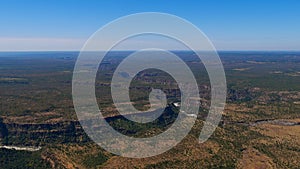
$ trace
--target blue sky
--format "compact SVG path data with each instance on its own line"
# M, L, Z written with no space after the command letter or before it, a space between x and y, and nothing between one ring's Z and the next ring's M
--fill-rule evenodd
M183 1L174 0L170 1L154 0L135 1L127 0L80 1L72 0L45 0L41 1L35 0L0 0L0 51L27 50L79 50L87 39L97 30L102 26L109 22L122 16L139 12L161 12L173 14L188 20L200 28L210 39L218 50L300 50L300 1L294 0L272 0L268 1L258 0L245 0L237 1L231 0Z

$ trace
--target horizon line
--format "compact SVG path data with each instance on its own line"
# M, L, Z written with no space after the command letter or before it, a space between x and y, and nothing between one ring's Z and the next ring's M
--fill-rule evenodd
M300 48L299 50L267 50L269 49L263 50L254 50L256 49L250 50L237 50L231 49L233 50L214 50L217 52L300 52ZM5 50L1 51L0 52L1 53L8 53L13 52L17 53L26 52L82 52L79 50L6 50L8 51ZM88 51L86 52L127 52L140 51L138 50L133 50L135 49L130 50L125 49L123 50L114 50L106 51L102 50ZM181 50L171 49L166 51L184 51L189 52L194 50ZM209 51L207 50L200 50L202 51ZM200 51L199 50L195 50L198 51Z

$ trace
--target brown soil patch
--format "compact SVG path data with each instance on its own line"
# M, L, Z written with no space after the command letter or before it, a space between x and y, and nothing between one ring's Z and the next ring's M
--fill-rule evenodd
M275 168L275 165L271 158L261 153L257 150L253 148L247 148L247 149L243 151L243 154L242 159L240 159L238 163L237 168L242 169L271 169Z

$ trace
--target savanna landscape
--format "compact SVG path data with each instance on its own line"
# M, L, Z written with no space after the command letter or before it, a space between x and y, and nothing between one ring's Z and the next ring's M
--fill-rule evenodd
M205 142L200 144L198 140L199 134L207 115L210 104L210 85L207 74L202 62L191 51L172 51L177 55L190 67L196 78L201 96L199 113L195 124L190 132L177 146L162 154L153 157L137 159L118 156L106 151L96 144L86 135L77 119L72 100L72 81L73 69L79 52L0 52L0 160L1 168L167 168L241 168L245 169L284 168L300 168L300 65L300 52L270 52L260 51L254 52L220 51L219 55L224 66L227 82L227 95L225 108L222 114L222 119L213 135ZM152 88L162 89L167 97L167 106L162 115L153 122L141 124L130 121L121 116L115 108L110 93L110 82L114 71L120 62L133 51L116 51L107 53L104 60L100 65L96 80L96 95L98 104L106 121L118 131L123 134L133 137L150 137L164 131L172 125L179 112L180 108L176 103L180 102L181 93L175 80L166 73L160 70L152 69L144 70L134 77L130 87L130 95L131 103L139 110L149 110L149 94Z

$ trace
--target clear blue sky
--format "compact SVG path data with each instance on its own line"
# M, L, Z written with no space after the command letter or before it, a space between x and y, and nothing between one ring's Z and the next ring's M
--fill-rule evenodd
M171 0L167 1L159 0L121 0L117 1L113 0L103 0L96 1L88 0L84 1L68 0L0 0L0 50L79 50L86 39L102 26L107 23L122 16L139 12L161 12L173 14L188 20L200 28L211 40L218 50L300 50L300 1L294 0L272 0L268 1L260 0L227 0L185 1Z

